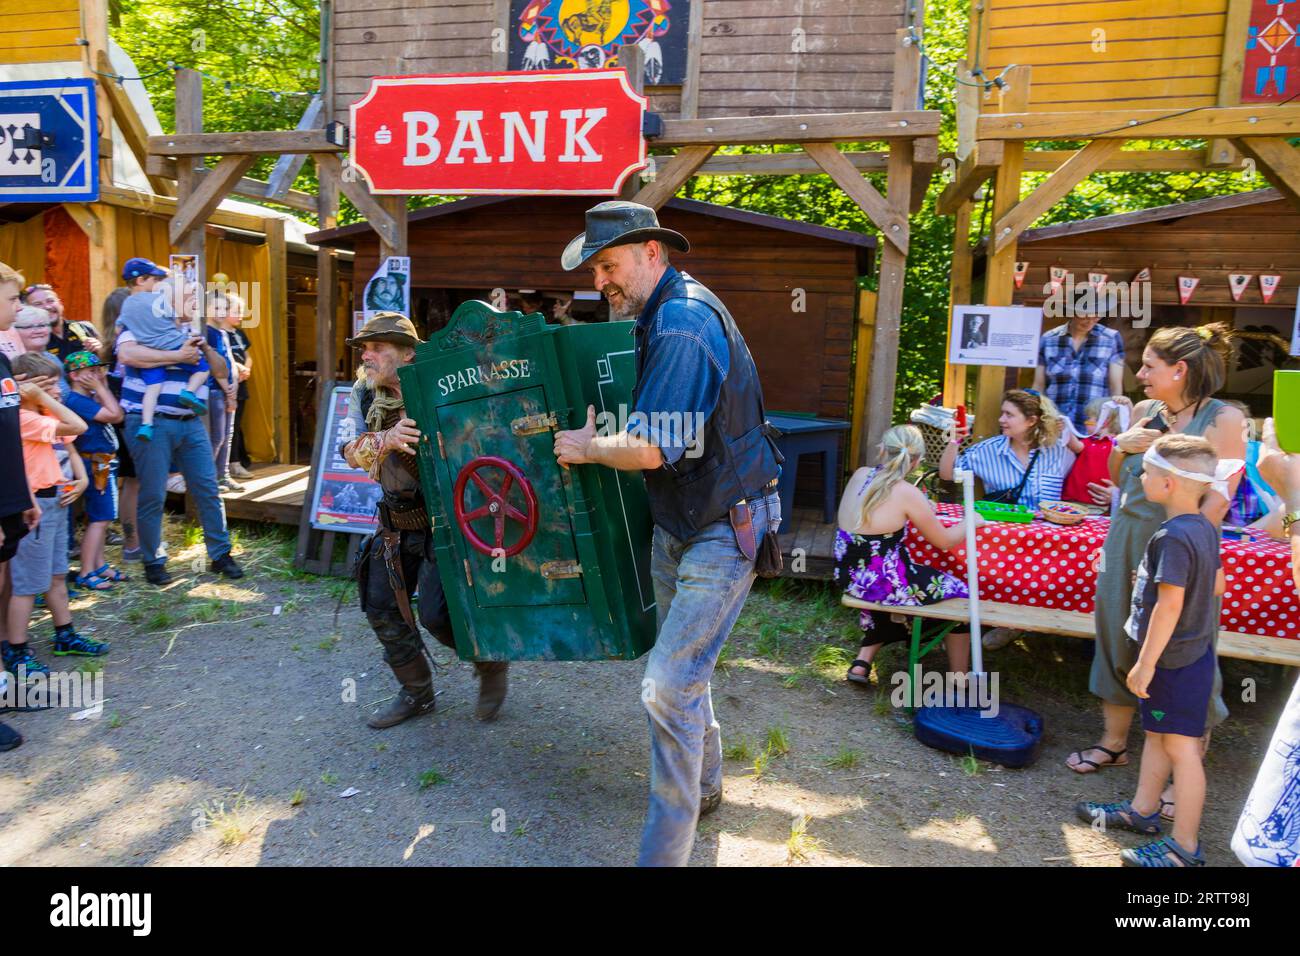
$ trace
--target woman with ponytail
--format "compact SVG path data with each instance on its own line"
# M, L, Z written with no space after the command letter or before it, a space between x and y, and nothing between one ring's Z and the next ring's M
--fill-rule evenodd
M1233 330L1220 322L1198 328L1170 327L1157 330L1148 341L1137 377L1148 399L1135 406L1133 427L1117 437L1109 463L1112 479L1120 488L1120 501L1104 544L1095 600L1096 646L1089 687L1103 703L1104 729L1099 743L1070 754L1066 764L1077 773L1091 773L1108 766L1127 765L1128 735L1137 700L1125 684L1128 672L1137 659L1138 644L1129 640L1124 627L1130 611L1134 576L1149 541L1164 519L1163 507L1147 500L1142 488L1143 454L1164 433L1205 436L1220 459L1246 459L1243 413L1213 396L1225 384ZM1241 474L1230 479L1228 499L1214 490L1206 494L1200 511L1217 526L1222 522ZM1221 696L1221 679L1217 671L1206 726L1212 728L1228 715ZM1172 819L1172 802L1162 799L1162 815Z
M860 468L849 480L840 503L834 553L835 562L834 579L852 598L901 607L926 605L950 598L968 598L967 584L953 576L913 562L903 542L908 522L935 547L946 551L965 542L965 523L945 527L938 519L924 494L904 479L918 466L925 450L923 437L915 426L903 425L888 429L881 442L878 467ZM846 677L851 682L868 685L871 661L882 644L909 640L909 628L885 618L878 620L868 611L861 611L860 622L864 635L861 648ZM969 669L969 634L949 634L946 641L950 669L961 674Z

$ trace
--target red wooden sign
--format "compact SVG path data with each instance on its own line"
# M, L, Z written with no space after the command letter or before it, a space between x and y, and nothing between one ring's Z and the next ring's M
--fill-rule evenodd
M622 69L382 77L372 79L369 94L351 107L351 161L375 194L552 194L615 195L627 177L646 165L645 142L641 132L646 99L631 88Z

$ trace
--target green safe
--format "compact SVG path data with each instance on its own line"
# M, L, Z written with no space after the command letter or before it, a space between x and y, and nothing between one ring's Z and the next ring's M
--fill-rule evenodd
M468 301L457 308L447 327L416 348L414 362L398 370L407 411L420 428L420 478L432 520L436 556L460 657L466 660L582 660L635 659L655 643L656 613L650 566L652 520L641 475L594 465L561 468L552 452L554 431L582 427L590 404L615 432L630 413L636 369L631 321L550 327L541 315L498 311L485 302Z

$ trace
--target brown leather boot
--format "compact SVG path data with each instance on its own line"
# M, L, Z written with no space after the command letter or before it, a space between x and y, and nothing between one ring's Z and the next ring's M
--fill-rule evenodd
M435 695L432 686L432 675L426 658L421 654L402 665L391 668L402 686L397 697L384 708L371 716L366 723L373 729L384 729L400 723L412 717L433 712L435 708Z
M475 711L475 717L481 721L490 721L496 718L506 696L508 685L507 673L508 669L508 662L490 662L476 661L474 666L480 682L480 686Z

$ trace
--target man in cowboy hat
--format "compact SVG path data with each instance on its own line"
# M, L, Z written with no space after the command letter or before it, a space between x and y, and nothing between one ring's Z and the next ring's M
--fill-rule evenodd
M721 741L708 687L718 656L752 586L759 541L779 524L778 462L765 420L758 374L743 338L724 304L708 289L669 263L668 247L685 252L689 245L681 234L660 227L653 209L626 201L600 203L586 213L586 231L568 244L561 261L567 271L586 265L616 318L635 320L637 383L626 432L597 436L593 408L583 429L556 433L554 452L562 465L597 463L625 471L642 470L655 523L651 563L660 629L639 691L649 715L652 766L649 808L638 859L641 865L685 865L691 852L698 818L721 803Z
M349 413L354 438L340 450L351 466L365 469L380 484L383 494L378 506L380 528L365 544L357 562L359 596L363 610L383 647L386 660L402 687L392 703L369 718L368 725L379 730L435 709L431 669L411 605L410 594L418 590L419 621L441 644L455 648L446 599L437 569L429 517L421 489L416 451L421 432L405 413L397 369L414 360L414 346L421 344L412 321L397 312L378 312L347 345L361 349L361 371L350 398ZM507 690L507 664L502 662L474 662L480 685L475 715L482 721L496 718Z

